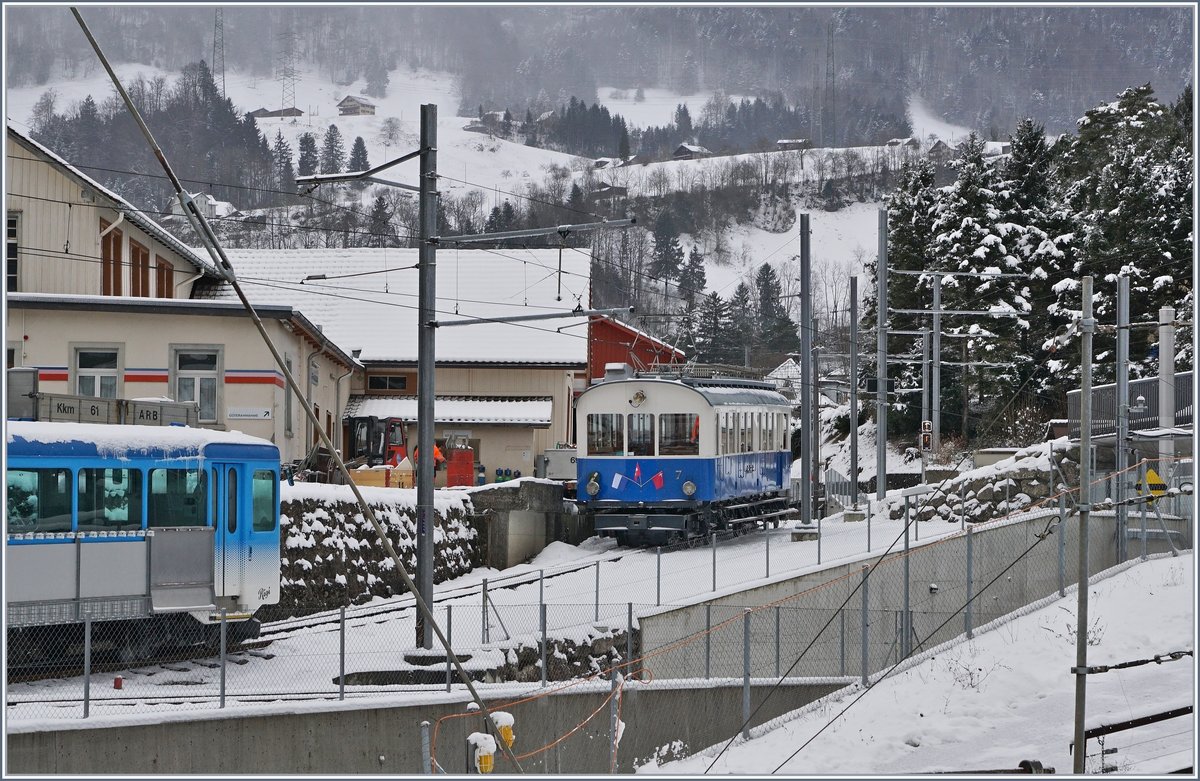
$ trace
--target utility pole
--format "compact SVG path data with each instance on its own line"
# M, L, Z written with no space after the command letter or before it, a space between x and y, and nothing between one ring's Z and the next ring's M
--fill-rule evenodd
M1159 404L1159 427L1165 429L1172 429L1175 425L1175 347L1175 334L1174 330L1175 310L1171 307L1164 307L1159 310L1158 388ZM1159 455L1161 460L1158 466L1160 474L1166 477L1167 473L1163 471L1169 466L1170 460L1174 455L1174 440L1170 437L1163 437L1159 443Z
M809 214L800 214L800 256L801 310L800 314L801 332L801 420L805 429L812 429L813 410L812 385L815 375L813 370L812 331L813 320L811 290L810 228ZM812 522L812 471L814 467L810 444L814 436L810 430L801 448L801 470L803 477L801 481L801 520L804 525Z
M419 312L418 335L418 431L417 444L421 457L417 458L417 584L420 595L428 604L432 604L435 536L434 531L434 451L435 338L436 328L431 323L435 318L436 294L436 251L433 239L437 232L437 104L421 104L419 205L420 239L418 262ZM417 623L417 644L424 649L432 648L432 629L419 615Z
M1076 638L1076 665L1072 671L1076 675L1073 769L1074 774L1081 775L1085 772L1085 758L1086 750L1085 731L1088 619L1088 558L1091 466L1090 447L1092 416L1092 351L1095 326L1092 302L1093 277L1086 276L1082 278L1081 362L1080 465L1079 510L1080 520L1079 531L1077 631Z
M934 274L932 328L932 387L931 400L932 446L936 452L940 447L940 403L941 381L941 288L942 276L939 272Z
M922 353L922 398L921 421L929 420L930 408L930 332L926 329L921 333Z
M821 349L814 345L812 349L811 365L812 389L812 398L811 435L809 439L811 472L808 477L811 482L810 494L813 498L814 510L820 481L821 464L820 449L821 436L820 415L819 360ZM818 318L812 317L812 332L816 335L818 327Z
M877 360L876 371L877 377L876 400L877 407L876 424L877 451L876 456L876 496L880 502L884 499L886 492L887 390L887 330L888 326L887 269L887 209L880 209L878 215L877 290Z
M850 416L850 472L852 503L856 511L858 506L858 338L858 276L851 276L850 281Z
M1115 469L1117 473L1114 498L1117 515L1117 525L1118 563L1126 559L1128 508L1124 503L1128 478L1125 472L1127 464L1127 444L1129 437L1129 390L1128 386L1130 281L1128 276L1118 276L1117 315L1116 392L1116 426Z

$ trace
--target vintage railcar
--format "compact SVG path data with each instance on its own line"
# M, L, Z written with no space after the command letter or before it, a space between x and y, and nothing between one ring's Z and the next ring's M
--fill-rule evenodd
M700 538L716 530L744 530L759 522L777 521L791 514L789 424L791 405L770 383L750 380L659 375L614 371L578 396L576 411L581 432L577 452L578 502L594 514L597 534L616 537L621 544L664 544Z
M239 433L175 426L110 425L9 420L6 435L6 606L10 661L62 658L77 650L83 622L92 620L94 647L114 646L127 658L141 658L153 648L214 641L223 610L229 637L234 640L258 635L253 613L260 605L277 603L280 588L279 449L268 441Z

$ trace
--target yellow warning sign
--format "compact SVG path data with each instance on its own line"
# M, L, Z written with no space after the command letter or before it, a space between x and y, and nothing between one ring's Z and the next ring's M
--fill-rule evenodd
M1146 487L1151 495L1156 496L1162 496L1166 491L1167 486L1160 476L1152 468L1148 468L1146 472ZM1143 484L1139 481L1135 487L1140 493L1143 489Z

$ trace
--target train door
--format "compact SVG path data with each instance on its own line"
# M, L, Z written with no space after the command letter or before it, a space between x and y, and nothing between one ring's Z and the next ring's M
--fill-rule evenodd
M243 579L247 552L246 537L250 526L245 498L246 491L244 484L247 478L244 467L238 464L216 463L213 468L214 526L216 545L214 585L217 597L238 597L242 595Z

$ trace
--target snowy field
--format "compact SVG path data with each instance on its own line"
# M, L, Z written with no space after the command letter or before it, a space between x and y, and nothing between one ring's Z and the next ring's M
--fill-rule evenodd
M1062 773L1070 773L1074 688L1076 594L1072 594L936 653L876 685L856 704L861 688L838 693L755 731L750 741L734 745L714 762L720 745L689 758L640 771L685 774L883 775L1013 768L1023 759L1036 759ZM1088 665L1116 664L1194 648L1194 557L1188 553L1178 558L1167 556L1136 565L1091 585ZM1179 661L1141 666L1088 676L1086 728L1114 723L1194 703L1195 659L1185 656ZM1151 776L1194 765L1194 716L1187 716L1108 736L1104 746L1119 750L1103 760L1121 773ZM1100 773L1098 756L1088 760L1089 773ZM1088 745L1089 755L1099 751L1095 740Z

